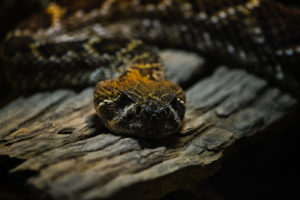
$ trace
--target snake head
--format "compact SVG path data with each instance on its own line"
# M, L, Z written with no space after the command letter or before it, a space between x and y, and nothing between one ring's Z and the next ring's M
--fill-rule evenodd
M138 136L148 138L162 138L176 133L181 129L185 111L185 96L183 90L178 86L168 81L155 81L147 80L146 82L137 80L133 84L123 83L116 84L112 81L105 81L98 84L95 91L95 107L98 115L103 123L108 129L117 134ZM111 92L113 91L120 91L118 92Z

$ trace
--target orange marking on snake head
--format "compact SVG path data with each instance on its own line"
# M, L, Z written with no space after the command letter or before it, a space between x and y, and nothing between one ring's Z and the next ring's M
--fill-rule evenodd
M51 17L51 26L56 26L62 17L66 12L66 8L64 8L55 3L51 3L47 6L46 10L46 14L47 12Z
M180 99L185 102L185 98L182 90L180 87L169 81L163 80L163 74L161 66L156 63L154 64L142 64L134 65L126 72L121 75L113 81L107 81L101 82L97 88L101 88L108 98L113 98L119 95L121 91L127 90L133 92L137 94L142 98L138 100L142 101L141 102L148 98L158 99L166 93L172 92L176 95L180 95Z

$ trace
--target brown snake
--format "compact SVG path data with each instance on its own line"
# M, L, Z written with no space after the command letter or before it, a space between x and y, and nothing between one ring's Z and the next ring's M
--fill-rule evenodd
M202 54L219 58L229 62L236 66L244 68L269 80L297 97L300 96L299 84L300 70L298 65L300 57L300 12L268 0L123 0L63 0L59 3L52 3L42 12L26 20L8 34L2 45L2 59L5 63L7 75L14 87L21 90L44 89L62 87L81 87L97 84L94 95L95 109L103 124L111 131L119 134L134 135L143 137L160 138L176 133L181 129L185 111L185 96L183 90L178 86L164 79L163 69L155 48L141 42L163 46L183 47L194 50Z

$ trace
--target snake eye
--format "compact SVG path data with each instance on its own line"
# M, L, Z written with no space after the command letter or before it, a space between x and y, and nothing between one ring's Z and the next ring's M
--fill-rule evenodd
M133 103L135 103L135 101L133 97L127 92L126 91L122 91L121 96L120 94L118 101L117 99L117 103L121 106L124 106L129 105Z
M166 113L170 113L171 111L169 106L168 105L165 109L165 111Z
M183 101L178 98L174 97L170 102L169 105L173 108L175 112L177 112L178 115L181 120L183 119L185 111L185 106Z
M173 109L176 109L178 105L179 102L178 101L176 97L175 97L170 101L169 105L170 104Z

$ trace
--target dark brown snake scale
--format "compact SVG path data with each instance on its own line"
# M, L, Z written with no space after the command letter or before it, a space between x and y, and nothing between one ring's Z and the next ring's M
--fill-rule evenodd
M153 138L161 138L178 132L181 128L185 110L185 94L180 87L164 79L163 68L155 48L148 45L179 47L187 48L209 57L217 58L234 66L241 67L268 80L283 89L288 91L296 97L300 98L300 70L299 66L300 54L300 12L269 0L126 0L63 0L58 3L50 3L45 10L24 21L8 34L2 44L1 53L7 76L14 87L20 90L48 89L62 87L83 87L97 84L94 96L95 109L103 124L111 131L119 134L134 135Z

